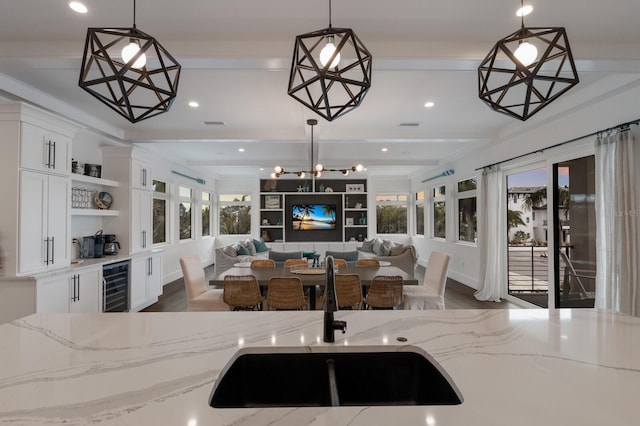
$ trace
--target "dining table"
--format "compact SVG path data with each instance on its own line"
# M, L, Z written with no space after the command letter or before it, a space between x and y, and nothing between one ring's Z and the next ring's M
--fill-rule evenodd
M260 286L264 289L268 288L270 279L274 277L297 277L301 280L303 287L309 289L309 306L310 310L316 310L316 289L326 286L325 276L326 272L324 268L259 268L233 267L217 275L209 281L210 285L215 286L224 287L226 276L236 276L251 275L255 276ZM355 274L359 275L363 288L367 288L375 276L398 276L402 277L404 285L417 285L418 281L414 276L395 266L375 267L357 267L339 268L336 274Z

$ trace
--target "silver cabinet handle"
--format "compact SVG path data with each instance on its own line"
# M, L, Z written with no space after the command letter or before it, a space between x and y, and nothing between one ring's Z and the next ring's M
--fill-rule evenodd
M80 276L78 273L77 278L77 288L76 301L80 301Z
M103 289L102 294L103 292L103 308L102 312L105 312L106 310L106 281L104 277L102 277L102 281Z
M52 237L50 238L51 246L51 264L54 264L55 262L55 245L54 238L56 237Z
M55 169L56 167L56 144L55 140L52 144L53 150L53 162L51 168Z
M49 243L50 239L49 238L45 238L44 241L46 245L45 250L46 250L45 261L45 265L49 265Z

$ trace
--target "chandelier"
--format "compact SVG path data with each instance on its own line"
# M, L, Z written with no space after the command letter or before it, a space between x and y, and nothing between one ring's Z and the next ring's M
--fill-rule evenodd
M135 24L136 4L134 0L133 28L88 28L79 81L79 86L113 110L133 123L149 118L168 111L176 96L181 66L163 46L153 37L137 29ZM147 56L153 56L157 59L152 60Z
M314 127L319 122L315 119L308 119L307 123L311 128L311 156L310 167L308 170L288 171L279 165L274 167L274 172L270 174L272 179L278 178L282 175L290 174L293 175L297 175L301 180L308 176L319 177L325 172L339 172L346 176L351 172L360 172L364 170L364 166L362 164L358 164L345 168L340 168L336 169L330 168L326 168L320 163L314 165Z
M578 83L579 79L569 44L566 32L564 27L528 28L524 26L524 13L521 13L521 28L497 42L478 68L479 96L489 107L496 111L525 121ZM538 59L538 51L542 52ZM524 7L523 0L520 4ZM502 59L505 55L507 60Z
M297 36L296 38L288 87L288 94L313 111L329 121L341 116L354 109L360 105L371 86L372 64L371 54L352 30L348 28L333 28L331 24L331 0L329 0L329 27Z

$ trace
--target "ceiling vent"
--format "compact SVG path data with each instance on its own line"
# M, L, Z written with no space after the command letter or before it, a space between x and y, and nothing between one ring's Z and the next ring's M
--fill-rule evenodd
M203 122L205 126L226 126L226 123L222 121L205 121Z
M417 127L421 124L417 122L404 122L399 124L399 127Z

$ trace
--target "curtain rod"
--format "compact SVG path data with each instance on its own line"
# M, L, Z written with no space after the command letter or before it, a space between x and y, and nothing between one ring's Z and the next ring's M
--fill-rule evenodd
M613 126L606 129L600 130L575 138L562 142L543 148L538 149L533 151L503 160L481 167L474 169L477 171L493 167L494 166L537 153L541 153L549 149L555 148L560 146L603 133L618 129L622 129L627 128L631 125L640 125L640 118L635 120Z

